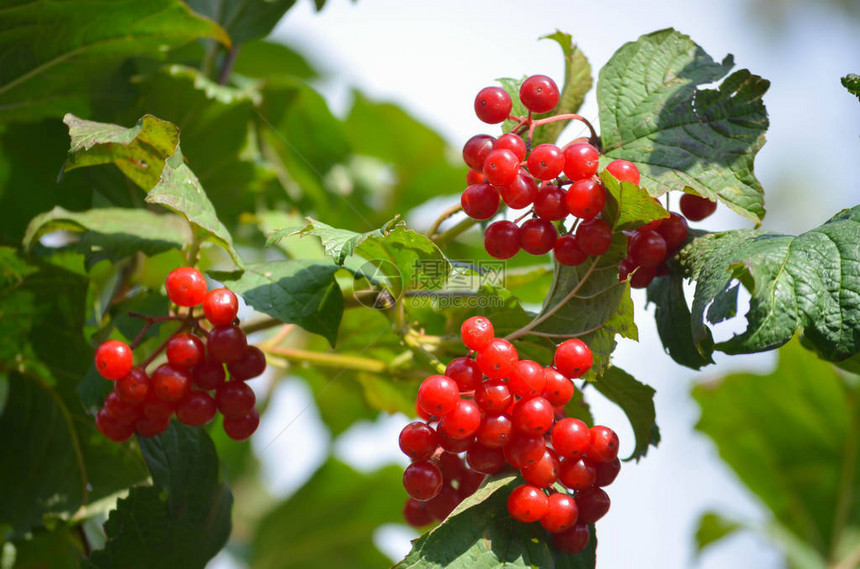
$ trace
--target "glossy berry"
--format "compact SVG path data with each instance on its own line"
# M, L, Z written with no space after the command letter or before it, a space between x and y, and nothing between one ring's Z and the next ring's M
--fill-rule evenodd
M628 254L631 260L638 266L650 268L655 268L665 260L667 252L667 248L665 240L658 232L650 231L646 232L637 232L630 240L628 244Z
M461 195L461 205L465 214L474 219L484 220L492 217L498 212L500 201L499 191L486 183L479 183L467 187Z
M537 521L544 517L548 510L548 500L546 495L541 489L534 485L530 484L524 484L515 488L511 493L508 499L507 504L508 511L513 518L519 521L528 523Z
M555 407L560 407L565 405L572 399L575 390L573 382L569 378L553 368L549 367L543 369L545 383L541 394L546 399Z
M537 184L525 171L521 169L512 183L505 186L501 186L497 191L506 205L513 209L522 209L532 204L535 200L539 191Z
M414 499L420 501L427 501L438 495L442 488L443 480L442 474L437 466L429 461L424 460L414 462L405 469L402 480L404 487L409 495Z
M551 432L551 440L553 447L560 456L565 459L572 458L576 459L582 456L589 450L590 442L589 428L584 422L578 419L568 417L562 419L555 424Z
M540 218L553 221L564 219L568 214L565 202L565 194L564 190L557 186L550 184L543 184L539 190L534 202L534 212Z
M461 392L468 392L472 391L480 384L483 377L481 372L475 360L464 357L460 357L452 360L446 368L445 375L456 382Z
M601 463L595 463L596 476L595 485L602 487L610 485L617 477L620 471L621 465L620 460L616 457L615 459L609 462Z
M473 437L481 424L481 411L478 405L472 400L459 400L452 411L444 415L440 421L439 426L449 437L456 439L463 439Z
M482 89L477 95L474 104L474 109L477 116L481 121L490 124L497 124L502 122L507 118L511 111L512 107L512 99L505 90L499 87L492 86Z
M179 421L187 425L194 426L201 426L210 422L215 416L217 412L217 405L214 399L205 391L190 391L178 404L176 408L176 414Z
M471 169L467 171L466 178L466 182L467 186L471 185L478 184L485 182L485 178L482 172Z
M409 525L416 528L422 528L430 524L434 521L434 517L429 512L426 507L427 503L418 501L412 498L408 498L402 511L404 520Z
M162 364L153 372L151 380L151 388L156 396L162 400L171 403L179 402L190 390L192 381L190 374L186 370L175 367L169 364Z
M256 398L252 389L246 383L239 381L228 381L223 384L216 390L215 401L219 410L225 418L232 417L239 417L248 413L253 409L256 402Z
M464 161L472 170L481 171L487 155L493 149L496 139L490 135L482 134L478 134L471 137L465 144L462 151Z
M494 144L494 149L507 149L512 151L517 157L521 161L525 160L526 154L526 146L524 141L519 135L512 133L507 133L500 136Z
M223 428L228 437L236 441L243 441L249 438L256 430L259 425L260 419L257 409L253 409L245 415L234 417L225 417L223 421Z
M631 288L638 289L646 288L652 281L656 277L657 268L639 267L634 267L635 271L631 275L629 280Z
M617 434L611 429L605 426L599 425L592 427L589 431L590 445L587 452L590 461L598 463L607 463L616 459L618 454L619 446L619 442Z
M527 78L522 84L520 88L519 95L521 101L526 108L535 113L544 113L553 110L559 102L560 94L557 84L550 78L544 75L534 75Z
M440 445L445 452L443 455L444 457L446 453L455 455L466 451L474 441L474 437L469 437L458 439L451 437L441 428L437 426L437 436L439 437Z
M240 360L245 354L245 350L247 346L247 339L245 334L241 328L232 325L213 328L210 332L207 341L209 356L216 361L227 363Z
M207 286L205 278L200 271L192 267L179 267L169 273L166 279L166 289L168 298L174 303L180 306L190 307L199 305L204 301L207 291Z
M609 497L605 491L598 487L594 487L579 493L576 499L579 512L579 522L586 524L593 524L604 516L608 511L610 507L610 501Z
M134 430L140 437L154 437L164 432L169 428L170 422L170 416L164 417L148 416L144 415L135 421L134 426Z
M222 363L211 359L206 359L193 368L192 373L192 380L197 387L204 390L215 390L226 380L226 373Z
M494 338L483 348L478 351L476 359L477 363L483 374L490 378L497 379L507 378L512 374L519 359L516 349L511 343L506 340L498 338Z
M582 251L578 244L576 236L572 234L568 234L559 237L554 246L553 251L555 258L559 264L566 266L577 266L587 261L588 255Z
M266 370L266 359L262 350L256 346L248 345L245 349L243 356L239 359L226 364L232 378L245 381L259 376Z
M494 186L498 187L510 184L514 181L519 171L520 160L511 150L505 149L493 149L487 156L484 163L482 171L488 183Z
M574 338L565 341L558 345L555 352L553 364L558 371L570 378L577 378L581 377L591 368L593 361L593 355L589 347L581 340Z
M427 412L438 417L441 417L452 411L460 400L459 395L459 388L454 380L446 376L438 375L427 377L419 386L417 398L418 405Z
M583 551L586 547L590 539L590 531L587 524L582 523L578 523L570 528L557 533L553 533L552 537L553 545L559 550L565 553L572 554L577 554Z
M541 144L533 148L529 155L527 164L529 172L536 178L543 180L550 180L557 177L561 174L564 164L564 155L560 148L553 144Z
M581 491L588 489L595 485L597 473L595 467L589 462L581 458L572 458L562 461L559 476L560 481L568 488L572 490Z
M439 446L439 440L436 431L431 427L425 423L420 421L413 421L403 428L399 436L399 444L401 451L413 460L422 460L429 459Z
M470 446L466 453L466 461L472 469L478 472L486 474L493 474L498 472L503 469L506 464L504 453L502 449L497 447L495 448L487 447L477 442Z
M115 390L120 399L132 405L138 405L143 403L146 399L150 389L150 379L143 369L135 365L127 375L116 381Z
M546 380L544 374L543 367L535 361L529 360L519 360L516 365L513 372L510 376L508 382L509 388L513 394L525 399L535 397L540 395L544 387Z
M443 487L437 496L426 502L426 508L435 521L443 521L456 507L460 501L458 491L448 483L443 483Z
M124 424L130 424L141 414L142 410L138 405L134 405L123 401L115 391L111 391L107 396L105 400L103 410L114 420Z
M509 441L513 428L511 419L504 414L496 415L487 414L483 418L480 426L476 434L476 441L487 447L494 448L501 448Z
M508 409L513 401L513 397L506 382L499 380L489 380L484 382L475 389L475 401L482 409L488 413L500 413Z
M106 379L113 380L117 380L125 376L131 371L133 363L133 356L132 351L128 344L119 340L108 340L99 345L95 353L95 363L98 373Z
M488 318L481 316L473 316L464 321L460 329L461 338L465 346L471 350L479 350L485 348L494 337L495 332L492 323Z
M682 214L690 221L700 221L710 216L715 211L717 206L716 202L711 201L706 198L691 194L685 193L680 200L680 209Z
M551 449L545 449L541 458L537 461L521 470L522 475L525 481L539 487L546 488L551 486L557 481L561 464L557 454Z
M226 288L217 288L207 293L203 301L203 310L206 318L214 327L231 325L237 316L238 310L238 298L233 292Z
M520 248L521 235L519 227L515 223L505 220L500 220L490 224L485 230L484 239L485 250L492 256L498 259L508 259L516 255Z
M604 185L599 179L593 178L578 180L570 186L565 197L565 203L568 212L577 217L584 219L591 219L597 216L602 210L606 201L606 195Z
M543 436L529 436L519 433L515 433L504 447L505 456L508 462L516 468L524 468L539 461L543 456L546 449L546 443Z
M524 222L520 229L520 243L523 250L533 255L541 255L546 253L553 249L557 239L557 231L552 222L544 219L537 218L533 218Z
M666 245L667 252L672 252L679 248L684 242L688 235L688 225L686 219L681 215L675 212L671 212L669 218L664 219L656 231L663 237Z
M522 433L529 435L539 435L548 431L552 426L554 418L554 410L551 404L547 400L539 396L534 398L520 400L513 409L512 420L515 429Z
M95 422L97 429L108 439L115 442L123 442L129 439L134 433L133 426L129 423L118 421L114 418L103 408L97 413Z
M574 499L566 493L559 492L548 495L548 509L547 513L540 521L541 525L550 533L555 534L565 531L575 526L578 518L578 508Z
M467 497L475 493L485 479L486 477L483 473L479 473L467 468L458 480L460 484L458 490L458 497L461 501Z
M195 366L205 358L205 347L201 339L192 334L186 333L179 333L174 335L168 340L165 351L169 363L174 367L187 370Z
M632 183L638 185L640 181L640 174L637 167L631 162L619 159L611 162L606 166L606 170L610 172L618 181L627 181Z
M596 174L600 156L599 152L595 147L588 143L577 143L566 146L564 150L564 165L563 172L569 179L573 181L590 178Z
M604 220L595 218L584 221L578 225L576 232L577 244L585 254L595 256L601 255L607 252L611 246L612 238L612 230Z
M153 420L159 423L169 419L174 412L176 403L162 400L156 394L154 389L150 388L150 390L146 400L142 406L142 416Z

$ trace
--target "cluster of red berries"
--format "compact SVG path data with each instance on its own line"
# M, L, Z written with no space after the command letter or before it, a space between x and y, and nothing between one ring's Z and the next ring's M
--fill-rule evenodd
M155 352L154 356L165 350L167 361L156 368L150 375L145 369L149 362L134 367L132 347L120 340L108 340L98 347L95 354L96 369L101 376L116 383L96 417L96 427L108 438L117 442L125 441L135 433L144 437L151 437L166 431L173 414L183 424L199 427L210 422L219 411L224 416L223 427L227 435L234 440L245 440L257 429L260 418L255 406L256 400L254 392L244 381L261 375L266 367L265 356L259 348L248 344L244 331L237 325L238 299L233 292L223 287L208 291L205 278L196 268L180 267L169 274L165 282L168 298L179 307L191 307L188 317L168 317L152 320L179 320L192 330L174 334ZM203 317L193 317L193 308L202 304ZM200 324L203 319L209 323L205 328Z
M404 471L403 483L410 497L403 510L406 521L417 528L445 518L465 497L474 492L485 475L497 473L509 466L519 469L525 483L513 489L508 500L508 511L514 519L524 522L539 522L552 536L557 549L574 554L585 548L589 538L588 524L594 523L608 511L610 502L602 487L612 483L620 469L617 434L605 426L588 427L583 421L566 417L564 407L574 395L573 379L582 377L592 366L593 356L585 342L572 338L557 346L552 366L545 367L532 360L520 360L516 348L508 341L495 337L491 321L480 316L467 319L460 328L464 345L475 352L475 356L452 359L444 375L434 375L424 380L418 390L416 409L423 421L414 421L403 428L399 440L401 450L414 461ZM556 491L557 482L574 492Z

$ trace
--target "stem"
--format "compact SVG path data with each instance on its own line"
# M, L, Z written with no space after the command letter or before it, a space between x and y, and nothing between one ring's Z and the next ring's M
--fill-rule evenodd
M242 328L246 335L249 335L256 332L276 327L285 324L281 321L271 317L264 317L262 318L256 319L245 324Z
M514 223L518 224L521 220L525 219L528 216L534 213L534 209L530 208L528 211L514 221Z
M81 523L76 526L76 531L83 547L84 553L84 557L89 557L92 551L92 549L88 539L82 523Z
M478 223L478 220L470 218L466 218L437 236L433 240L437 246L441 246L452 240Z
M144 319L145 323L142 329L130 345L131 350L137 348L142 341L144 336L155 323L169 321L180 321L185 319L178 316L173 316L153 317L137 313L128 312L129 317Z
M831 547L830 557L831 561L835 561L836 549L838 545L840 536L847 526L850 512L850 506L853 502L853 481L855 477L855 466L857 462L858 435L860 435L860 416L857 412L858 396L858 390L854 389L849 395L848 406L853 419L846 437L840 477L840 482L835 511L833 530L830 541ZM854 564L845 564L852 558L860 558L860 548L858 548L837 567L854 567Z
M437 219L433 223L426 233L426 235L432 239L438 230L442 223L455 214L462 210L462 205L458 204L443 211Z
M322 353L306 350L287 348L270 347L265 350L272 355L279 356L289 361L299 363L310 362L322 367L328 367L340 369L348 369L381 374L389 371L386 363L375 359L358 356L352 356L333 353Z
M240 45L234 45L230 50L223 62L219 73L218 80L218 85L226 85L228 81L237 57L239 51Z
M194 225L189 222L191 227L192 239L186 254L186 264L191 267L195 266L198 260L201 241L198 229Z
M427 350L418 338L413 332L410 331L403 335L403 341L413 352L425 358L430 365L440 374L444 374L447 366L433 354Z
M529 131L532 131L534 127L564 120L577 120L582 122L588 127L592 139L599 140L597 133L592 124L586 119L580 115L576 114L561 114L533 121Z
M168 337L140 366L145 372L146 369L160 354L166 347L167 343L171 340ZM177 329L172 336L181 332L189 327L190 325L189 321L186 320L181 327Z

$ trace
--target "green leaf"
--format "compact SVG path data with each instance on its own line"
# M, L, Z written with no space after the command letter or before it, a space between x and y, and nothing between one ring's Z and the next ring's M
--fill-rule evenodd
M600 378L590 383L602 394L621 408L627 417L633 429L636 442L633 452L626 460L634 459L638 460L647 454L649 445L657 446L660 440L659 428L656 423L656 415L653 398L656 392L653 388L636 380L632 375L613 365L607 369Z
M605 169L599 174L607 191L607 202L602 215L604 219L610 222L614 231L622 231L635 229L651 221L658 219L668 218L669 214L662 205L651 197L645 189L626 181L620 182Z
M301 229L291 228L279 229L268 235L266 245L270 246L278 243L285 238L296 235L301 236L312 235L318 237L324 249L325 254L331 257L337 265L343 265L347 257L353 255L357 246L370 238L384 238L391 230L397 226L397 217L391 220L378 229L363 233L358 233L348 230L336 228L307 217L307 225Z
M764 143L768 120L762 98L770 83L744 70L732 73L716 89L703 89L698 86L717 82L725 76L734 65L731 55L718 64L687 36L669 28L646 35L621 47L600 72L597 87L603 151L607 159L624 159L634 162L641 173L642 183L652 195L658 196L670 190L692 191L707 198L721 201L733 210L757 223L764 217L763 191L753 172L754 157Z
M401 521L405 492L391 490L401 485L402 468L390 466L369 474L360 473L332 458L321 467L297 493L279 505L261 519L254 539L251 566L255 569L329 569L335 567L347 567L357 569L374 569L387 566L391 563L374 545L373 535L378 525Z
M148 256L160 253L172 248L181 249L192 239L186 223L176 215L161 215L142 209L106 208L77 212L70 212L58 206L50 211L36 216L30 223L24 237L23 246L28 251L43 235L56 231L63 230L81 234L77 249L86 255L88 268L104 258L113 261L141 252Z
M295 4L295 0L244 0L229 2L224 2L220 0L186 0L186 4L194 11L220 24L235 44L239 44L268 35L286 12Z
M802 331L805 340L826 360L843 360L860 351L860 300L856 293L860 283L860 206L841 212L824 224L796 237L755 230L730 231L696 239L681 251L681 261L697 283L692 306L692 335L703 355L709 355L708 344L710 334L704 322L706 308L713 303L719 308L707 311L708 322L718 322L736 310L734 281L739 281L751 295L750 308L745 316L748 324L744 332L716 345L716 349L730 354L756 352L775 348L785 343L798 331Z
M556 41L562 49L565 61L565 73L564 82L561 88L560 100L558 106L552 112L536 115L538 119L553 115L577 113L584 101L586 95L591 89L593 82L591 66L584 54L573 42L571 35L557 30L552 34L540 37L543 39L550 39ZM544 143L555 143L570 121L558 121L543 126L536 130L533 145Z
M849 74L841 78L841 83L850 93L854 95L860 99L860 75L854 74Z
M14 569L41 569L45 568L58 569L78 569L80 560L84 555L83 545L73 531L68 525L63 524L49 531L37 531L23 539L19 541L14 541Z
M723 459L735 472L742 482L764 502L780 524L801 541L814 548L825 559L836 560L841 543L860 528L860 506L856 499L856 488L860 487L860 417L857 386L850 388L831 366L794 342L780 349L777 367L772 373L761 375L746 373L730 374L717 381L694 386L693 395L701 408L701 418L696 428L710 437L716 444Z
M697 553L700 552L706 547L743 528L740 523L724 518L720 514L713 512L706 512L700 517L698 527L695 534Z
M70 111L87 115L91 113L88 97L91 82L102 77L121 61L129 57L144 56L159 58L168 50L199 38L213 38L228 44L229 39L223 30L212 21L196 16L179 0L117 0L111 2L110 10L106 10L101 2L94 0L70 0L58 3L16 2L0 11L0 48L4 63L0 69L0 121L17 120L34 120L50 116L59 117Z
M139 442L151 474L154 485L133 488L128 497L120 500L104 526L107 539L105 548L94 552L89 559L90 567L162 568L175 567L202 568L225 545L231 530L231 510L233 499L229 487L219 480L218 458L211 440L203 429L186 426L174 421L165 433L151 438L140 438Z
M160 204L180 214L229 252L235 263L241 267L242 261L234 248L231 235L218 218L213 205L207 197L196 176L186 164L179 146L179 130L175 125L147 114L139 120L136 126L129 129L115 125L84 120L67 114L64 121L68 126L71 140L70 156L63 171L101 164L113 163L131 180L148 193L146 199L148 203Z
M519 97L519 92L522 84L527 78L527 76L523 76L518 79L512 78L498 78L497 80L510 97L512 102L512 108L509 114L512 116L526 117L529 113L528 109L524 106ZM511 119L506 119L501 126L504 133L512 132L517 125L517 122Z
M327 259L304 259L271 262L249 265L241 276L234 273L210 273L214 278L222 282L232 290L243 297L252 308L287 323L297 324L307 330L324 336L333 347L337 339L338 329L343 312L343 295L333 275L339 267Z
M255 78L272 79L286 75L308 80L317 78L318 73L302 54L283 44L261 40L244 43L237 54L233 68L233 73Z
M509 476L490 481L474 495L463 502L443 523L413 542L413 550L393 569L460 569L505 567L511 569L530 569L536 567L552 567L558 569L593 569L595 565L595 553L596 539L591 525L592 537L584 552L574 555L568 555L557 550L551 542L550 536L539 524L518 522L509 516L506 505L509 491L517 482L516 478Z

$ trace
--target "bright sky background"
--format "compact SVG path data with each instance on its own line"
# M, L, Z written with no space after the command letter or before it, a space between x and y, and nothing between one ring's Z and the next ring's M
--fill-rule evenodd
M330 75L320 86L337 113L348 110L350 88L355 86L376 99L396 102L439 131L457 150L471 134L496 131L472 115L474 93L498 77L544 73L562 81L562 62L557 44L536 39L558 28L572 34L597 71L623 43L660 28L674 27L688 34L717 61L733 52L737 68L746 68L773 81L765 100L771 120L767 143L756 161L756 171L768 193L767 229L798 233L820 224L840 209L860 202L855 170L860 149L860 105L839 85L839 76L860 71L860 47L854 21L811 7L794 10L782 31L749 17L748 2L737 0L648 2L629 0L600 2L525 0L358 0L331 0L321 14L314 13L310 0L302 0L276 29L276 37L298 49ZM699 515L710 508L748 520L763 520L763 510L720 460L710 441L692 430L699 412L689 395L689 386L735 369L770 370L773 354L718 359L718 364L698 373L677 366L662 352L651 315L637 314L641 342L624 342L616 353L615 362L657 389L656 406L663 442L638 464L625 464L617 482L607 489L613 502L609 514L598 523L600 569L645 568L678 569L692 567L710 569L739 566L773 569L783 566L779 556L766 544L748 534L729 539L694 559L693 537ZM252 441L263 462L266 482L273 493L283 498L299 487L322 461L328 437L303 385L298 382L283 382ZM387 461L403 462L395 438L406 419L401 416L359 426L335 443L335 452L358 468L373 469ZM615 427L622 439L622 451L632 448L632 434L621 411L589 393L597 421ZM398 559L409 550L408 538L418 535L392 526L379 533L378 545ZM722 208L705 225L710 229L749 226ZM589 119L597 116L592 92L582 112ZM743 320L716 331L723 339L743 325ZM237 567L222 554L210 567ZM636 293L634 300L641 309L645 295Z

